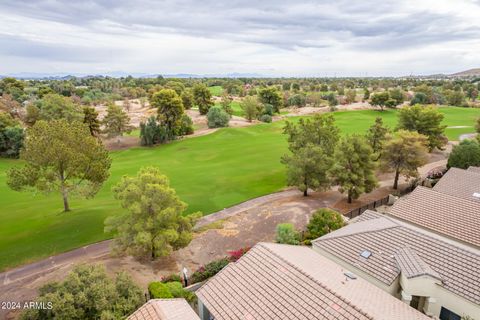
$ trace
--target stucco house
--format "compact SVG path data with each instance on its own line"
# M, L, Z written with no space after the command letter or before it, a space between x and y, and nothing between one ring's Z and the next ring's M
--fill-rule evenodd
M408 304L430 316L437 317L443 320L458 319L466 315L480 320L480 250L470 245L443 236L424 228L368 210L357 219L357 221L313 241L313 249L317 252Z
M266 243L259 243L235 263L231 263L215 276L206 282L197 292L199 303L199 312L201 320L224 320L243 319L247 320L292 319L308 320L319 319L340 319L426 320L428 317L336 263L318 254L308 247Z

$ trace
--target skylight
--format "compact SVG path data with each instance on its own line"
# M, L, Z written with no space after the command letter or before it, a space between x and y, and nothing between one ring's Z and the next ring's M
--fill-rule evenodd
M364 258L367 259L373 254L368 250L363 250L365 251L362 251L360 255Z
M473 193L473 197L478 198L476 199L480 199L480 193Z

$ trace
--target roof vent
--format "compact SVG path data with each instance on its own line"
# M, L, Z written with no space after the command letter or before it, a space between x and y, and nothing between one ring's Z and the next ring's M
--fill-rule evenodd
M362 255L360 256L366 259L368 259L372 254L369 250L366 250L362 251L360 255Z
M480 199L480 193L473 193L473 197L479 199Z

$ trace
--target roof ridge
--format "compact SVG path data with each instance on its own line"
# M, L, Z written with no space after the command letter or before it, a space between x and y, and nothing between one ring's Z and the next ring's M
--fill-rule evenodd
M415 278L424 275L428 275L433 277L443 282L443 280L436 270L433 269L424 259L420 257L414 249L407 245L396 250L395 254L393 255L399 268L401 272L405 274L407 270L405 270L402 259L402 254L406 254L409 258L414 260L418 263L418 267L423 271L410 276L406 275L407 278Z
M323 241L327 241L333 239L343 238L348 236L362 234L366 233L379 232L390 229L401 227L402 226L395 221L395 220L388 216L383 216L381 217L355 222L351 224L345 226L329 233L312 241L312 243ZM376 229L364 230L359 231L350 233L342 234L337 236L325 237L326 236L330 234L334 233L338 230L339 230L343 229L352 225L360 224L365 223L363 224L370 223L376 220L382 220L380 219L388 220L394 224L396 225L394 225Z
M313 281L333 295L343 301L355 310L359 311L361 313L370 319L374 319L375 318L362 309L355 305L350 300L343 296L342 296L332 289L309 274L304 270L285 259L272 250L266 246L264 242L260 242L255 246L259 245L277 257L281 260L295 269ZM305 249L310 250L315 254L317 254L312 248L304 247ZM282 245L289 246L284 244L274 244L277 245Z
M462 202L469 203L469 204L473 203L480 206L480 202L477 202L473 201L460 197L450 194L441 192L433 189L434 188L430 188L423 186L417 186L413 192L407 195L407 197L399 198L398 201L400 201L408 199L408 196L414 192L418 189L423 190L427 190L432 191L432 193L448 198L448 197L456 199Z

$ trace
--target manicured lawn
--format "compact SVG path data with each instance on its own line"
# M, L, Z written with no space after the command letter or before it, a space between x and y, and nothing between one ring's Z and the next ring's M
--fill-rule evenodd
M223 92L223 87L221 86L212 86L207 88L209 89L209 90L213 96L221 96Z
M241 107L239 102L238 101L234 101L231 103L231 107L233 111L233 115L236 116L243 117L244 115L244 113ZM221 106L221 104L220 103L216 103L217 106Z
M94 199L84 200L72 200L71 205L73 211L69 213L61 213L62 203L58 195L47 195L13 192L5 185L5 171L19 161L0 159L0 270L108 238L103 232L103 221L107 216L120 213L122 210L111 194L111 187L125 174L134 175L140 167L149 165L158 166L170 179L172 185L184 201L190 205L188 211L201 211L208 214L251 198L277 191L285 186L284 166L279 163L280 156L287 151L286 139L281 133L284 121L271 124L262 124L244 128L226 128L209 135L184 140L153 148L137 148L111 153L113 161L110 178ZM334 114L343 133L363 132L373 123L375 116L382 116L388 126L394 127L396 122L396 111L389 110L384 112L372 111L338 112ZM448 126L472 126L474 119L480 115L480 109L442 108ZM460 133L472 132L474 128L446 129L450 139L456 139ZM299 118L291 118L292 122Z

